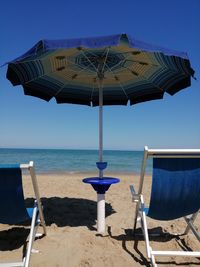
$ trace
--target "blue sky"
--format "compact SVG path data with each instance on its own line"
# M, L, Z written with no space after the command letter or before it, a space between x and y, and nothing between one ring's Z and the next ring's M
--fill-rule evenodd
M200 18L200 0L163 0L113 1L105 0L49 1L6 1L2 0L1 5L1 14L0 19L1 31L0 54L0 65L21 55L41 39L56 39L108 35L122 33L128 33L138 39L169 48L187 52L195 72L196 80L192 80L192 86L180 92L172 97L165 95L164 99L143 103L133 106L110 106L104 108L104 149L141 150L145 145L156 148L166 147L181 148L200 148L200 80L199 52L200 36L199 32ZM13 87L6 78L6 65L0 69L0 147L63 148L85 148L98 149L98 108L66 104L57 105L55 101L48 102L35 98L23 95L22 86Z

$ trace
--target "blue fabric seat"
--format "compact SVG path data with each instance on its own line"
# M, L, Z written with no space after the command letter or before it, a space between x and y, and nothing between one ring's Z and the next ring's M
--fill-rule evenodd
M22 184L22 173L20 167L20 165L1 165L0 168L0 219L0 223L9 224L17 224L31 219L33 210L32 212L30 209L28 213L25 205L23 189Z
M153 175L151 196L149 209L147 215L148 216L154 219L161 220L171 220L183 217L194 213L198 211L200 207L200 158L153 158Z
M24 164L22 165L16 164L0 165L0 223L4 224L17 225L21 223L29 222L30 226L30 233L26 247L28 248L24 250L24 259L20 262L4 263L0 264L0 266L20 266L27 267L29 266L30 258L33 242L36 236L40 236L43 234L37 234L37 229L40 223L42 226L44 231L44 235L46 235L46 230L42 208L41 206L39 194L36 177L33 166L33 161L28 164ZM33 203L33 207L26 207L25 202L23 189L22 176L22 168L28 169L30 173L33 185L33 190L35 194L35 202Z
M137 223L140 223L144 237L146 245L147 256L150 260L153 266L156 267L157 265L155 260L155 256L179 256L200 257L200 251L169 251L153 250L150 244L147 223L147 216L157 221L170 221L183 217L187 225L186 229L182 234L188 234L189 231L192 231L195 237L200 241L200 233L194 225L194 222L200 210L200 149L149 149L145 146L140 178L139 188L137 194L132 184L130 187L133 199L133 202L137 203L134 227L134 234L136 229ZM142 190L145 182L145 172L147 164L147 160L153 156L152 185L149 207L145 206Z

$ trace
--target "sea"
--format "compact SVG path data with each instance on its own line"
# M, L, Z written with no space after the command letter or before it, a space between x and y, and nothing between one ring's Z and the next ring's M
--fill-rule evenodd
M79 173L93 173L97 172L96 162L98 161L98 150L92 150L58 149L34 149L4 148L0 148L0 164L17 163L27 163L33 160L37 173L72 173L70 174ZM104 150L104 161L108 162L107 168L105 172L112 173L126 174L135 173L140 173L143 155L143 151L131 151L109 150ZM147 168L146 172L150 174L152 162L147 163Z

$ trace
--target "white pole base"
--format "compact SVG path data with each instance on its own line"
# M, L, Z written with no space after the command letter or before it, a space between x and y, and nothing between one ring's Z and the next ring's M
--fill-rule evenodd
M105 232L105 194L97 194L97 232L101 234L104 234Z

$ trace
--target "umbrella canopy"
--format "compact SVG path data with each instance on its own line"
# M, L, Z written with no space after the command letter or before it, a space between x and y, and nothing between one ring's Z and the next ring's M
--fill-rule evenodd
M67 103L82 104L96 106L99 104L99 89L98 78L102 78L103 82L103 105L126 105L130 99L130 105L145 101L162 98L165 91L171 95L190 85L190 78L194 73L191 67L186 53L179 52L152 45L136 40L130 36L125 34L120 34L111 36L91 38L72 39L64 40L41 40L27 52L13 61L9 62L8 66L7 77L13 85L22 85L24 89L24 94L38 97L48 101L54 97L58 103Z
M120 34L111 36L88 38L57 40L41 40L23 55L8 63L7 77L13 85L22 85L24 90L24 94L38 97L47 101L55 98L58 103L67 103L80 104L92 106L100 106L99 118L100 122L100 141L99 145L100 149L100 162L103 162L102 155L103 146L102 135L102 109L103 105L125 105L130 101L130 105L155 99L161 99L166 91L170 96L191 85L191 77L194 73L186 53L179 52L148 44L137 40L126 34Z

